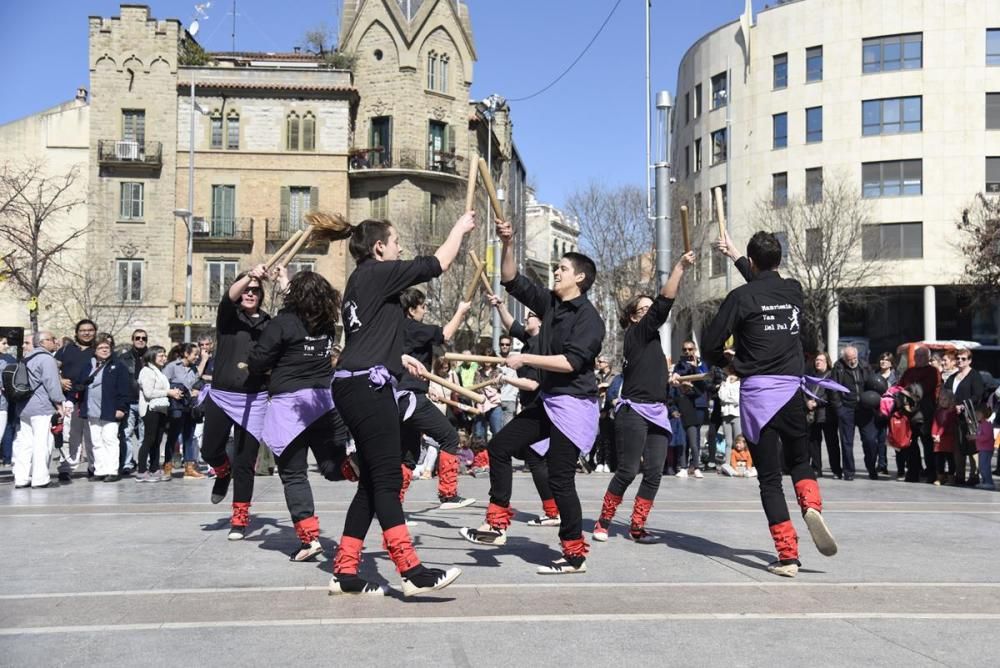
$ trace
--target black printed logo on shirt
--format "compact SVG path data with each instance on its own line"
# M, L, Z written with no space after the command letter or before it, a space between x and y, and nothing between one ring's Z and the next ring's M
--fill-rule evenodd
M775 305L761 305L762 318L764 323L763 328L763 332L785 332L791 335L798 335L800 330L800 324L799 319L800 309L796 306L789 304L779 304Z

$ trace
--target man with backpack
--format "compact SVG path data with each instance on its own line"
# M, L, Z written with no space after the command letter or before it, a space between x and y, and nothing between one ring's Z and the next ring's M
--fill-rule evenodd
M8 398L14 405L14 414L18 420L13 448L13 469L15 488L24 488L30 486L34 488L55 487L59 484L51 480L49 470L52 443L51 422L53 414L63 409L64 395L61 387L59 371L53 355L59 344L50 331L40 331L34 338L40 348L33 349L31 337L25 338L24 357L12 374L6 375L4 383Z

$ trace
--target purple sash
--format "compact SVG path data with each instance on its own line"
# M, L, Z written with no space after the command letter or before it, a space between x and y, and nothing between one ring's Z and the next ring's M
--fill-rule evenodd
M334 373L334 379L342 379L367 375L371 386L376 389L380 389L387 384L391 385L396 405L400 406L403 399L407 402L403 418L404 422L412 416L416 406L415 396L412 391L406 390L401 391L397 390L397 381L384 365L378 365L367 369L356 371L339 370Z
M636 402L626 398L621 398L613 410L616 415L620 408L627 405L647 421L664 429L669 435L673 435L670 425L669 414L666 405L662 403L648 403Z
M803 377L779 375L757 375L742 379L740 385L740 417L742 431L748 441L755 444L759 442L761 431L776 414L800 389L813 398L819 398L806 388L807 383L822 388L847 393L848 389L833 380L808 376Z
M593 397L578 397L566 395L549 395L542 393L541 397L546 414L554 426L567 437L583 454L587 454L593 448L598 432L598 424L600 413L598 399ZM547 438L530 445L538 454L543 456L547 453L550 443Z
M252 435L259 441L262 437L267 409L268 393L264 391L252 394L224 391L214 388L209 391L207 387L201 393L210 396L212 400L232 421L240 426Z
M316 420L334 408L332 393L329 389L306 388L292 392L278 394L271 397L265 419L263 434L263 441L276 456L280 456L290 443Z

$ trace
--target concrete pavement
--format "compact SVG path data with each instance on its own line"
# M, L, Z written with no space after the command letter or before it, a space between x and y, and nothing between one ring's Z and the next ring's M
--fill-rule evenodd
M752 479L665 479L648 527L665 539L656 545L634 545L625 535L631 495L622 507L608 543L593 545L586 575L537 576L533 569L558 555L556 528L530 528L522 522L540 511L529 476L516 473L514 507L520 510L505 548L471 546L458 535L457 527L481 523L489 481L462 477L460 493L479 499L475 506L455 511L433 510L437 482L416 481L411 488L405 509L419 525L411 529L421 558L430 565L458 565L465 571L456 586L416 601L392 596L377 600L326 596L330 562L292 564L285 555L299 544L286 513L278 477L257 478L252 528L244 542L227 542L228 505L209 505L209 481L89 483L82 479L57 489L19 490L0 482L0 665L236 665L291 664L320 660L338 665L501 666L638 664L651 661L691 665L773 666L777 665L980 666L996 661L990 650L1000 619L1000 493L880 480L821 481L828 520L842 548L834 559L818 555L798 515L803 568L796 580L780 580L763 569L774 553ZM331 556L354 485L312 478L325 546ZM374 529L367 543L362 572L396 588L399 581ZM587 531L595 518L609 474L578 475Z

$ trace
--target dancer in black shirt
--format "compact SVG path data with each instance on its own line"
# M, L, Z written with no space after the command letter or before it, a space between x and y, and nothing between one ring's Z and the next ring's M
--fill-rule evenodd
M666 321L677 294L685 268L694 264L695 256L689 251L677 264L655 300L643 294L634 298L626 305L619 322L625 330L622 367L623 383L620 399L615 408L615 430L618 466L604 497L600 516L595 525L593 535L594 541L607 541L609 526L626 490L638 473L641 465L643 476L640 488L635 498L629 533L630 537L637 543L655 542L655 538L644 529L659 486L671 434L666 404L667 366L659 335L659 329Z
M402 262L397 231L388 221L367 220L354 227L341 220L328 223L327 228L341 227L340 238L350 238L349 249L358 265L347 281L342 311L346 340L332 389L339 413L355 439L360 470L358 489L347 513L344 531L334 562L330 593L379 593L357 575L363 543L373 517L377 517L382 528L387 550L402 578L404 596L444 588L460 575L460 569L428 569L419 561L406 525L399 497L402 485L400 466L400 419L394 393L396 383L405 370L417 376L427 371L419 361L403 353L405 315L398 299L402 290L437 277L450 266L459 252L463 237L475 228L475 212L468 212L459 219L436 254Z

